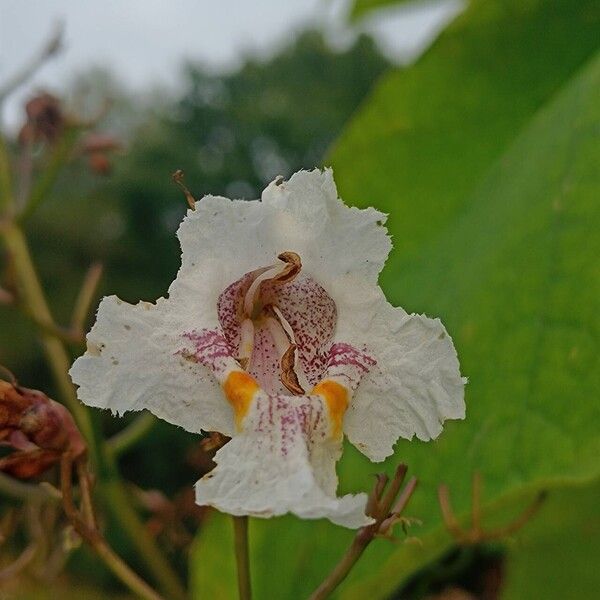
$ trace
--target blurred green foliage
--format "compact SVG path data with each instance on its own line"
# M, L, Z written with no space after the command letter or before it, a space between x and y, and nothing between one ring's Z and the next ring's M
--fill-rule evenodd
M416 5L420 3L424 3L424 0L357 0L352 3L352 7L350 13L350 18L355 19L359 19L367 15L373 11L387 7L391 7L402 4L412 5Z

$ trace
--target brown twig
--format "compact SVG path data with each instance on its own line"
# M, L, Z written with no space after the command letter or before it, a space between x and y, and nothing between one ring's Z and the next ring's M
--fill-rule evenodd
M42 332L48 335L52 336L69 345L81 345L86 341L83 332L60 326L51 321L47 321L39 317L25 305L21 303L18 307L21 313Z
M54 30L39 52L18 72L3 85L0 89L0 103L12 92L32 77L39 68L50 58L59 52L62 47L62 42L64 31L64 26L61 21L55 25Z
M63 496L63 505L65 513L76 531L81 537L96 553L104 562L109 569L134 593L147 600L162 600L162 597L125 564L111 549L97 528L88 525L74 504L72 489L73 459L69 453L65 453L61 461L60 470L61 487Z
M525 508L526 509L511 522L505 526L496 529L488 530L485 534L486 541L489 541L501 539L511 535L522 528L540 509L547 497L547 492L541 490L531 504Z
M30 543L24 550L15 560L0 571L0 582L8 580L16 576L26 567L30 564L35 557L38 549L36 543Z
M87 525L91 528L97 529L97 521L91 495L91 477L83 458L80 460L76 461L76 469L80 487L82 506L82 512Z
M406 475L407 469L406 465L399 465L386 493L385 489L388 482L388 477L382 474L378 475L374 488L367 504L368 510L367 514L373 518L374 522L358 530L349 548L331 572L311 596L309 600L323 600L328 597L346 577L373 539L379 536L390 537L394 524L403 520L401 513L405 508L417 485L417 481L414 477L407 485L395 504L396 498Z

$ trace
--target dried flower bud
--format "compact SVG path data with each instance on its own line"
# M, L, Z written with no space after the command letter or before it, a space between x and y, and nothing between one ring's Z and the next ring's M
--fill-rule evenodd
M104 176L109 175L112 169L111 163L105 153L101 152L91 152L88 157L88 163L90 170L94 173L98 175Z
M123 144L119 139L111 135L96 133L89 133L83 140L81 148L83 153L88 155L88 163L91 171L96 174L104 176L110 174L112 167L108 155L111 152L122 150Z
M92 153L99 152L108 152L121 150L123 146L122 142L116 137L108 134L90 133L82 140L82 148L84 152Z
M55 142L63 132L65 121L60 102L55 96L44 92L28 101L25 106L25 110L27 115L27 122L22 128L19 134L19 143L24 144L40 141L45 141L51 144Z
M63 453L68 451L75 457L81 456L86 450L85 443L71 415L64 406L50 399L40 391L23 388L12 383L0 381L0 444L12 447L14 452L0 459L0 470L19 478L27 478L39 475L58 461Z

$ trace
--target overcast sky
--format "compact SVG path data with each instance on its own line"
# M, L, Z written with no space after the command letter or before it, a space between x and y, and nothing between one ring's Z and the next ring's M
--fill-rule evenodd
M19 118L22 100L37 88L57 89L75 73L93 65L109 66L120 79L135 89L154 84L175 85L182 59L201 60L218 68L234 66L245 53L266 55L287 42L294 32L311 24L326 30L332 42L342 43L353 35L342 19L347 0L31 0L0 0L0 83L15 72L40 46L57 20L65 23L65 50L55 59L43 67L29 84L14 94L4 108L3 121L12 126ZM374 32L385 50L398 61L406 60L421 48L458 9L461 0L423 3L419 8L404 7L368 20L360 26Z

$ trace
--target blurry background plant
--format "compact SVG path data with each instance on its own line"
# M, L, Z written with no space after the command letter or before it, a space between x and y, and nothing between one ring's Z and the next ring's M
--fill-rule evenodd
M422 481L409 512L424 522L409 533L420 542L372 544L337 597L350 598L593 598L598 587L600 8L593 0L473 0L417 63L407 68L393 68L368 37L343 52L332 52L318 32L306 32L270 60L248 60L236 71L221 75L190 62L183 85L175 95L158 91L143 100L121 87L108 72L95 70L77 78L69 89L30 98L23 114L23 129L7 142L16 198L21 207L31 198L25 227L57 322L71 324L56 332L78 353L87 305L100 293L115 293L129 301L163 295L178 265L179 251L173 233L186 207L169 174L182 167L188 187L199 197L204 192L251 198L276 174L288 175L299 168L333 163L341 196L360 207L373 204L387 212L396 248L382 278L391 301L441 317L455 338L464 371L470 378L467 422L451 426L434 446L400 443L393 461L403 460ZM128 482L126 506L134 506L147 522L145 530L159 539L180 577L188 564L192 597L236 597L230 524L219 515L207 515L191 503L191 483L210 467L210 458L191 436L147 418L118 434L123 425L103 414L93 414L93 429L112 439L98 475L107 538L126 560L150 579L152 558L135 547L136 512L124 509L125 492L116 476L114 456ZM27 541L46 530L67 543L49 544L45 561L33 561L18 582L19 591L38 577L56 577L69 555L67 574L53 580L53 590L85 581L86 597L118 594L122 589L87 551L65 552L78 543L71 530L61 521L52 488L33 486L2 489L4 561L24 555L32 560ZM350 532L291 518L251 522L252 567L257 598L306 598L349 544ZM19 297L14 266L4 250L0 283L0 358L28 387L39 387L57 399L65 395L59 384L53 384L36 342L41 325L35 314L19 316L12 304ZM520 532L492 540L477 531L500 529L541 490L551 491L537 518ZM340 466L342 491L364 489L374 468L349 448ZM456 540L445 529L435 489L447 482L463 532ZM384 17L398 9L394 0L356 0L350 19L367 19L381 10ZM474 472L482 474L481 504L476 500L472 531L467 523ZM97 291L99 267L88 268L101 260L105 273ZM53 55L59 46L57 37L44 50ZM79 127L102 115L98 128ZM447 525L457 533L454 521L446 515ZM52 167L70 161L60 173ZM31 597L43 597L38 586Z

